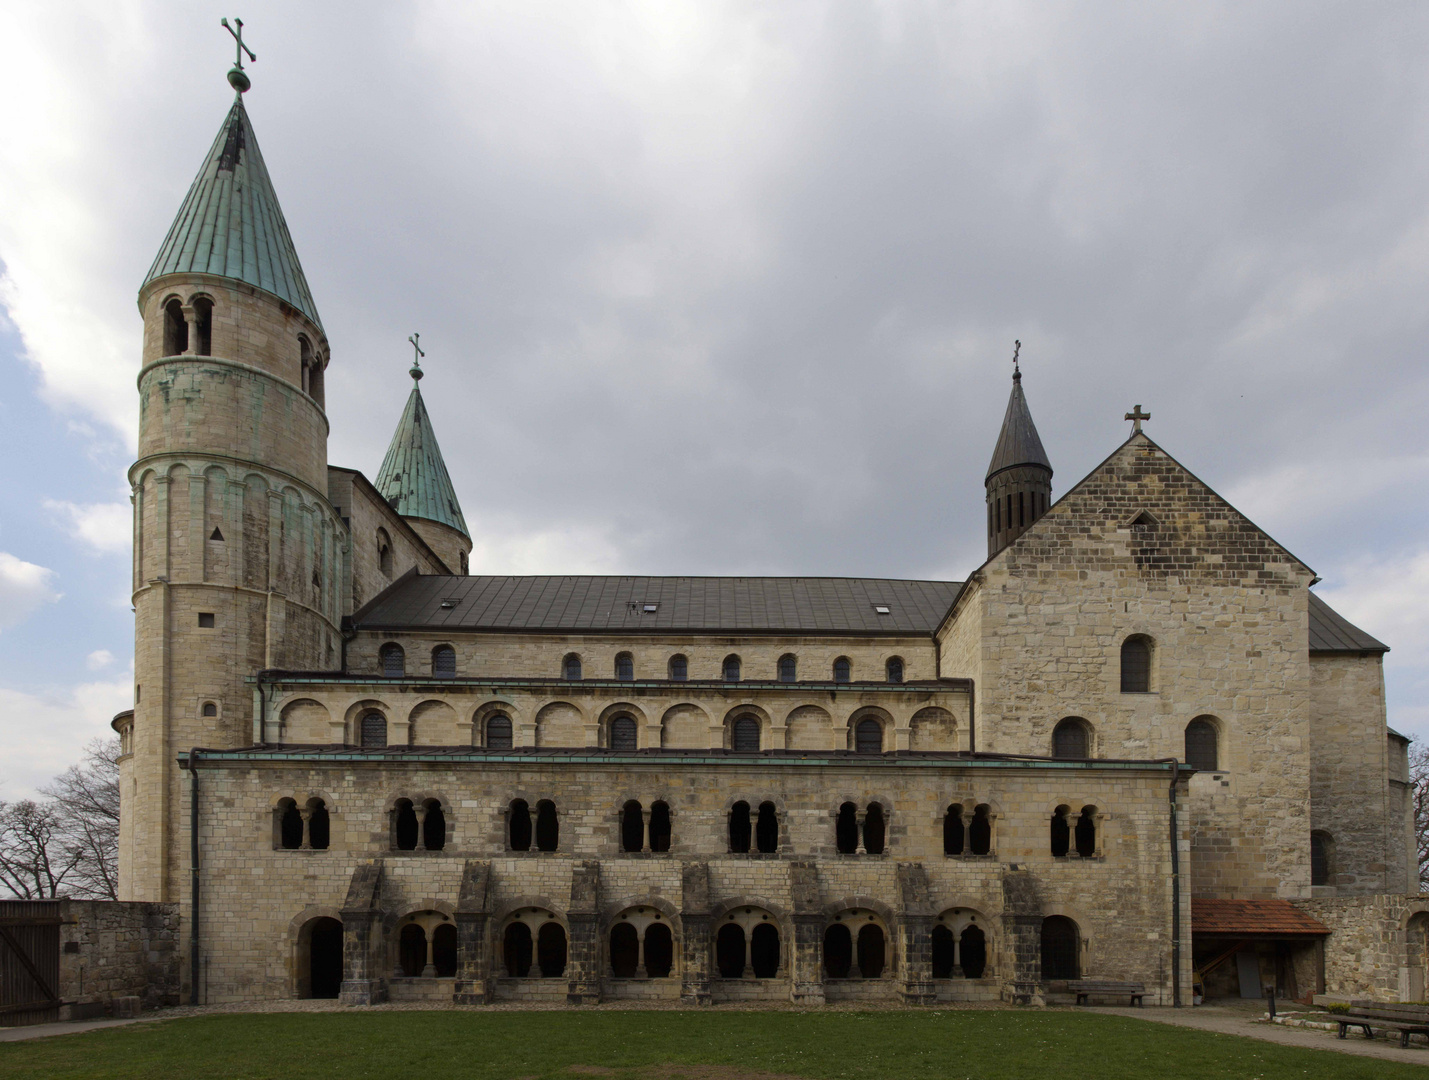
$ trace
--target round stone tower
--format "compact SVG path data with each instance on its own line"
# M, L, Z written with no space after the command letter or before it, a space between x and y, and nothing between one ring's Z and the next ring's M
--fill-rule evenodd
M1051 498L1052 469L1031 416L1022 387L1020 370L1015 365L1012 390L1000 434L985 480L987 510L988 558L992 557L1015 540L1045 513Z
M327 499L327 420L323 402L329 345L242 102L248 79L235 80L236 98L138 294L144 323L138 459L129 472L134 510L135 705L132 719L117 719L126 752L121 761L121 899L181 900L188 873L186 808L176 756L194 747L233 747L262 741L255 729L253 673L267 668L328 670L339 664L342 567L347 531Z

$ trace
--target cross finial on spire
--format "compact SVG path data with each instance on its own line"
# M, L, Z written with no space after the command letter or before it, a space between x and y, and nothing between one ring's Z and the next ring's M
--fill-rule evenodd
M1133 435L1142 432L1142 422L1151 418L1151 413L1143 413L1140 404L1136 404L1133 411L1126 413L1124 419L1133 422Z
M227 18L221 18L221 25L234 37L236 44L236 64L228 73L228 80L240 96L250 88L251 82L243 69L243 53L247 53L250 60L256 62L256 56L242 40L243 21L235 16L234 22L236 29L228 23Z
M1019 363L1020 346L1021 346L1020 340L1015 340L1014 345L1014 355L1013 359L1014 367L1014 373L1013 377L1015 381L1020 381L1021 377Z
M414 358L413 365L409 372L414 381L419 382L424 373L420 367L420 359L426 355L419 345L419 333L415 333L408 338L414 349Z

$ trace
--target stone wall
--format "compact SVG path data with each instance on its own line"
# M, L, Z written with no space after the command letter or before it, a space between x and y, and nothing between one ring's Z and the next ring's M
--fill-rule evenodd
M1295 906L1323 922L1332 932L1325 945L1324 972L1325 993L1336 996L1393 1002L1406 1001L1424 1002L1429 996L1429 894L1385 895L1304 899L1295 901Z
M139 997L146 1009L178 1004L180 988L179 913L175 904L131 903L104 901L63 900L60 905L60 994L74 1017L112 1012L114 998Z
M333 467L328 470L328 498L346 525L350 538L344 616L352 614L413 569L422 574L447 574L456 568L444 563L405 519L395 513L365 477L356 471ZM390 558L384 562L379 551L381 544L389 545Z
M1015 972L1037 969L1036 937L1016 934L1007 919L1038 922L1044 914L1067 914L1081 927L1086 974L1145 981L1159 1000L1171 1000L1171 883L1165 769L1097 764L1046 765L966 762L745 761L729 756L498 760L327 760L310 753L290 760L206 760L200 770L202 871L201 930L207 981L201 991L211 1001L294 996L304 984L304 928L320 917L343 921L353 1001L381 994L399 960L400 926L417 918L474 926L464 956L482 956L484 968L457 975L458 995L596 1000L603 996L683 996L696 1000L823 1000L822 941L835 916L878 920L887 935L890 963L879 979L836 985L829 997L985 998L1010 986ZM607 947L610 928L621 914L640 906L663 912L675 934L675 968L662 988L611 979ZM561 923L570 943L570 968L558 992L547 979L513 980L505 974L500 944L506 923L528 910ZM723 920L767 917L779 929L782 957L777 978L731 981L713 974L713 940ZM988 935L988 970L975 986L936 988L927 967L927 936L938 917L976 917ZM280 799L323 799L332 820L328 850L276 848L274 809ZM1048 851L1049 810L1060 802L1099 807L1101 836L1096 856L1053 858ZM735 799L775 802L781 821L778 853L731 854L727 812ZM439 800L447 816L443 850L395 851L392 811L396 799ZM554 852L507 851L507 808L513 798L557 803L559 846ZM620 809L628 798L671 808L673 841L669 853L620 851ZM841 855L835 848L835 818L844 800L883 808L888 823L885 853ZM994 810L992 849L988 855L944 855L942 809L954 801ZM1189 980L1189 891L1183 893L1184 976Z

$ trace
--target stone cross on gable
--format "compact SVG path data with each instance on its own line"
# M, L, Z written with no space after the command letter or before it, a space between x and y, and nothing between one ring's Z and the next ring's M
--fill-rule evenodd
M1142 432L1142 422L1151 418L1151 414L1142 412L1141 404L1136 404L1133 411L1126 413L1124 419L1133 422L1133 435Z

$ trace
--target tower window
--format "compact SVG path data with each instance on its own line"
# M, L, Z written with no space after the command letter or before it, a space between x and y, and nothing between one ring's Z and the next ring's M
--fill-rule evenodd
M216 624L214 613L200 612L197 617L197 625L201 628L214 628Z
M217 717L218 713L216 702L205 702L202 707L202 717Z
M1311 886L1327 886L1332 883L1333 865L1333 841L1329 833L1317 830L1311 832Z
M178 299L171 299L165 304L163 352L165 356L175 356L185 354L188 349L188 327L182 305Z
M1133 635L1125 640L1121 648L1121 669L1120 688L1122 693L1146 693L1150 691L1151 660L1151 640L1143 635Z
M784 654L778 660L778 681L782 683L792 683L796 681L797 669L797 660L793 654Z
M835 660L833 667L834 682L847 683L851 680L851 661L846 657L840 657Z
M212 321L213 301L205 297L197 297L192 302L195 321L195 330L197 339L195 351L197 355L208 356L212 354Z

